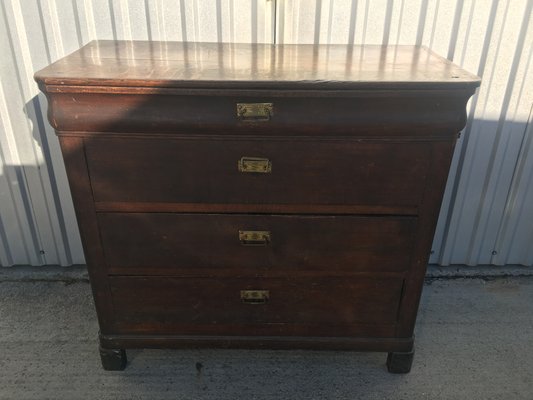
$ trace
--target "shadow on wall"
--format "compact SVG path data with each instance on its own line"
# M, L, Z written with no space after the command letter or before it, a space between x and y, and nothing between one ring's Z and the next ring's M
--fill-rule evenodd
M15 132L17 148L12 150L8 146L0 149L0 266L33 265L59 265L66 266L84 264L84 258L63 163L56 135L43 114L43 108L47 109L45 95L39 94L26 103L23 110L28 119L28 125L33 133L31 137L21 137L25 132ZM10 151L18 155L21 162L17 164L12 162Z
M533 191L533 126L526 121L521 122L507 121L500 125L499 121L474 119L469 121L457 145L439 218L439 222L433 244L434 253L430 261L442 265L458 264L475 265L495 265L516 264L533 266L533 248L529 245L533 239Z

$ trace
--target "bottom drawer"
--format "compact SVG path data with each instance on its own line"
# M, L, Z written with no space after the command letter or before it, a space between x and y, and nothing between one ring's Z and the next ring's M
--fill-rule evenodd
M395 277L334 277L270 278L266 279L248 278L215 279L197 278L116 277L109 278L114 310L114 333L195 334L241 335L351 336L356 335L393 336L402 291L403 279ZM248 291L259 291L268 298L257 297Z

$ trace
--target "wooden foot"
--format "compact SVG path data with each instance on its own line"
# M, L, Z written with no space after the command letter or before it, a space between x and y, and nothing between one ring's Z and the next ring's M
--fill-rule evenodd
M412 364L414 355L414 350L410 352L394 352L388 353L387 362L387 368L390 373L399 373L397 374L405 373L409 373L411 369Z
M120 371L125 369L127 362L127 358L125 349L108 349L100 347L99 349L100 351L101 362L104 370L113 371Z

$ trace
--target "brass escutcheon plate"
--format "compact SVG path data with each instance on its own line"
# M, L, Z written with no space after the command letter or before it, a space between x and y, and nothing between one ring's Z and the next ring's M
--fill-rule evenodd
M237 118L244 121L268 121L273 115L273 103L237 103Z
M243 245L267 245L271 240L271 235L270 231L249 231L239 230L239 239Z
M250 304L264 304L269 300L270 294L268 290L241 290L240 293L241 300L245 303Z
M239 172L252 173L271 173L272 169L272 164L270 160L266 158L250 157L242 157L238 162L238 168Z

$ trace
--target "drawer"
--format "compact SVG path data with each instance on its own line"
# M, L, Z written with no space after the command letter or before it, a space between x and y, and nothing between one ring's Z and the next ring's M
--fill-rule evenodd
M457 104L457 97L441 96L429 91L418 91L415 97L411 91L393 91L377 94L341 90L338 97L322 97L315 91L306 90L295 96L290 94L291 90L278 90L275 97L257 97L222 95L210 96L156 94L146 96L122 93L86 93L90 89L85 86L84 93L64 91L53 93L51 112L54 116L50 120L54 128L59 131L112 132L140 133L153 132L164 134L218 134L229 131L235 135L282 135L305 136L370 135L375 134L399 137L407 135L414 137L429 137L439 135L452 136L464 127L464 106ZM273 112L267 121L243 119L237 115L238 103L273 103ZM163 92L165 88L157 88L155 92Z
M320 140L184 140L99 138L86 140L86 156L95 202L178 203L328 205L416 206L421 203L431 158L430 144L422 142L368 142Z
M414 244L417 218L413 217L261 215L145 213L99 213L98 219L106 263L111 273L144 274L234 274L247 275L285 273L291 271L343 271L347 272L402 271L408 270L411 250Z
M302 278L295 280L284 278L255 279L241 278L216 279L180 278L115 277L109 278L115 318L115 331L190 334L206 334L215 329L218 335L231 334L295 334L339 336L354 334L364 329L388 329L396 323L403 283L403 279L375 277L348 280L344 278Z

